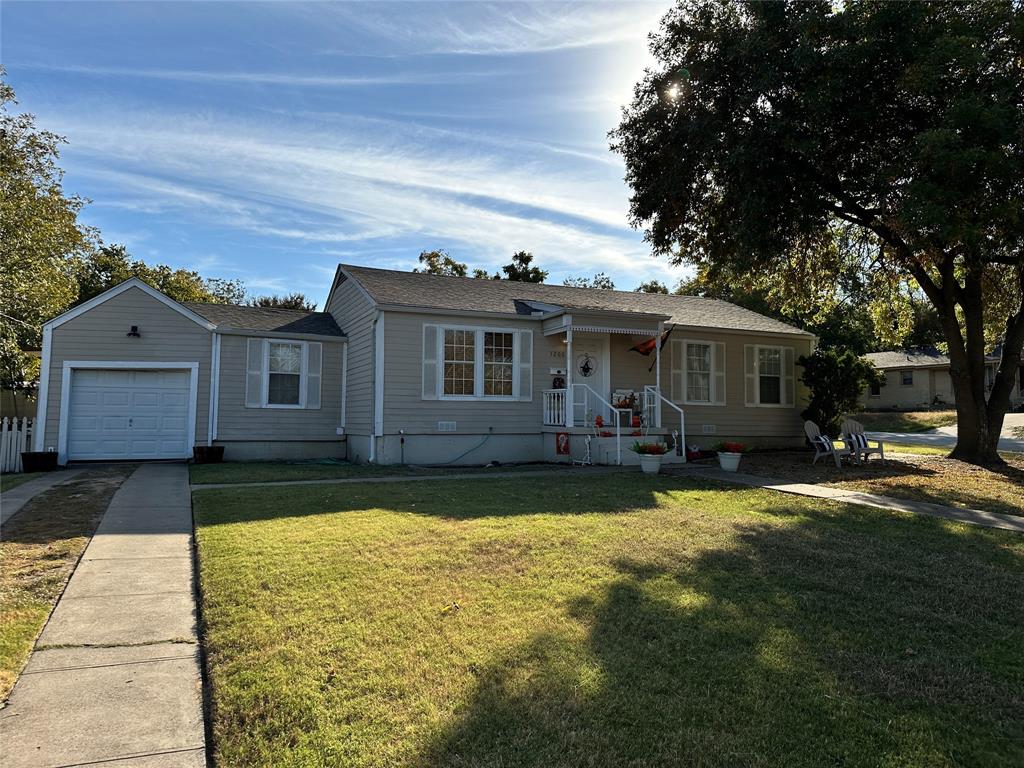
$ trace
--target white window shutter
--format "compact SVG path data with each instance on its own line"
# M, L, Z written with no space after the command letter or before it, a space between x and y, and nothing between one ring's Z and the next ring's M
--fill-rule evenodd
M794 359L794 350L791 346L782 348L783 405L792 407L795 403L795 382Z
M745 357L745 406L755 406L758 404L757 393L757 381L755 361L756 349L755 345L745 345L744 349Z
M718 342L713 344L713 403L721 405L726 403L725 343Z
M305 408L310 409L319 409L321 405L322 352L322 344L318 342L312 342L307 345L306 393Z
M684 402L685 398L685 392L684 387L685 383L684 370L685 352L683 339L670 339L670 346L671 357L670 368L670 396L673 402Z
M247 338L247 347L246 386L245 406L249 408L258 408L263 406L263 340L256 338Z
M438 358L438 341L439 327L436 325L424 324L423 329L422 374L422 400L434 400L438 398L440 371L440 362Z
M518 401L532 401L533 353L533 333L530 329L516 333L519 345L518 366Z

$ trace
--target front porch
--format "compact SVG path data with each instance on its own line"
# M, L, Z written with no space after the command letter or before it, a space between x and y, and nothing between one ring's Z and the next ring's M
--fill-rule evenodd
M663 372L667 378L670 365L661 359L666 338L665 317L660 315L621 313L562 313L544 320L544 334L552 386L542 390L542 418L543 432L568 434L574 460L578 449L588 445L595 463L635 463L636 456L627 449L636 440L666 442L673 448L680 445L679 456L673 451L665 460L685 461L685 415L662 391ZM598 461L595 452L606 460Z

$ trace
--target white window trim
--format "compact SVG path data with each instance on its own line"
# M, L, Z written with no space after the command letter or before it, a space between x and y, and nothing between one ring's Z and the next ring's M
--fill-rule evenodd
M790 404L785 403L786 392L785 347L781 345L773 345L753 344L754 386L755 404L751 407L766 408L792 408L796 405L794 396L794 403ZM761 397L760 384L759 353L763 349L778 350L780 357L780 372L779 376L780 386L780 403L761 403ZM794 385L795 383L795 370L794 372Z
M685 338L682 341L682 399L676 402L688 405L703 406L724 406L725 402L717 402L715 377L716 363L716 343L710 340ZM709 400L691 400L688 396L688 359L687 348L688 344L700 344L710 347L710 368L708 372L709 380Z
M520 395L519 375L520 353L519 345L516 341L517 328L438 324L437 352L438 370L437 383L439 400L460 401L490 401L509 402L518 400ZM444 393L444 370L445 366L444 347L445 332L450 330L461 331L469 331L474 333L474 395L452 395ZM513 335L512 388L512 395L484 395L484 371L485 363L483 359L484 345L484 334L489 332Z
M264 338L262 348L262 373L261 396L261 407L271 409L300 410L306 407L307 372L308 356L308 342L291 339L269 338ZM299 379L299 404L273 404L268 402L269 396L269 347L273 343L296 345L301 347L301 353Z

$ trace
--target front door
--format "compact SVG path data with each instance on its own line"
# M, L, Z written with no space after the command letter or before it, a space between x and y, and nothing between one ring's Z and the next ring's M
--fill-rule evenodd
M579 333L573 335L572 354L572 381L574 385L585 384L588 388L574 386L573 409L573 423L577 426L592 426L596 415L602 415L606 421L610 423L610 413L598 397L606 401L610 401L610 348L608 335Z

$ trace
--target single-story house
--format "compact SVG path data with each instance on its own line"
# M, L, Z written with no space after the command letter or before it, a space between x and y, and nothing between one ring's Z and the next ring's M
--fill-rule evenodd
M134 278L45 323L36 450L57 450L60 463L74 460L188 458L194 446L223 445L227 459L345 457L357 462L443 464L584 459L607 463L631 460L628 445L638 437L671 440L674 433L704 448L726 439L759 445L800 444L807 393L798 379L795 360L814 349L814 335L726 302L702 298L441 276L340 265L322 313L175 301Z
M910 350L870 353L863 356L885 374L886 384L866 388L861 398L861 404L867 409L913 409L943 406L952 407L955 402L949 369L950 359L933 348ZM999 364L999 356L988 356L986 363L986 386L990 388ZM1011 403L1019 403L1022 399L1022 380L1024 376L1024 366L1021 366L1011 394Z

